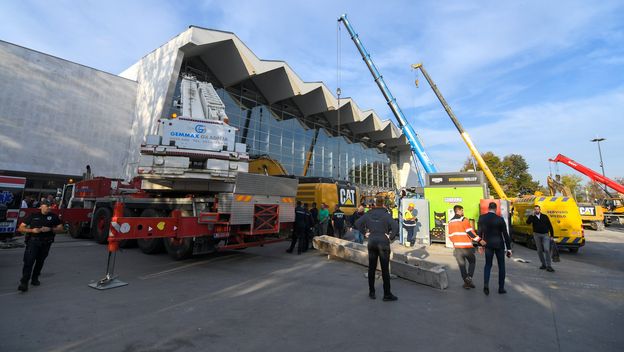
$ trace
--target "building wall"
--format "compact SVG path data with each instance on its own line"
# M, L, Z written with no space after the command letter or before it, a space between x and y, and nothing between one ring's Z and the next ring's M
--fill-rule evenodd
M127 160L132 119L134 115L136 94L136 82L5 42L0 40L0 170L67 175L81 175L86 164L90 164L94 173L103 176L120 177Z
M124 172L124 178L132 178L136 173L136 169L139 157L139 146L144 142L147 135L157 133L158 119L168 112L168 107L172 102L172 97L178 77L181 63L184 55L180 48L190 41L191 30L187 30L145 56L138 62L119 75L135 81L139 84L135 96L136 106L131 127L129 156Z

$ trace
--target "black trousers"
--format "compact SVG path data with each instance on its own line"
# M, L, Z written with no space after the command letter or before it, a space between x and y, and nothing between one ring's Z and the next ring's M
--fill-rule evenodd
M290 246L289 251L292 251L297 243L298 241L298 253L300 253L306 249L307 243L307 238L306 229L303 227L295 227L293 231L293 233Z
M52 242L52 240L47 240L29 239L26 244L23 260L23 266L21 282L26 284L31 278L37 279L41 272L45 260L48 255Z
M336 226L334 229L334 236L341 239L344 237L345 232L345 228L343 225L342 227Z
M475 269L476 260L475 255L475 248L454 248L454 257L455 257L459 267L461 275L464 280L468 277L473 277ZM468 263L468 270L466 270L466 263Z
M490 273L493 263L493 258L495 254L499 270L499 289L504 289L505 275L506 275L505 268L505 249L503 248L494 249L486 247L485 252L485 256L486 262L484 270L484 287L489 287L489 283Z
M376 237L369 237L368 244L369 263L368 272L369 292L375 292L375 279L378 259L381 267L383 282L384 296L387 296L391 294L389 266L390 254L390 241L386 238L381 239Z

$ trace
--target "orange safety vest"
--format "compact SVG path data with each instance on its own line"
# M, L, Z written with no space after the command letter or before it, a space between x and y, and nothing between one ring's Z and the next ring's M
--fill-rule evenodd
M480 241L480 237L476 234L471 225L469 221L464 217L459 218L455 218L450 220L448 224L449 238L452 241L454 248L473 248L473 241ZM470 237L466 232L471 232L477 237Z

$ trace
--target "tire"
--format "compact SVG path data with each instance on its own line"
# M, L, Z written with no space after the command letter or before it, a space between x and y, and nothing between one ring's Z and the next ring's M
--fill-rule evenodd
M191 257L193 253L194 243L193 238L183 238L179 239L169 238L162 238L165 249L172 259L176 260L183 260ZM185 210L181 210L182 216L192 216L192 212Z
M154 238L152 239L137 239L137 243L142 252L146 254L158 254L164 252L165 249L162 238ZM140 217L159 217L162 215L158 211L154 209L148 208L141 213Z
M112 215L112 210L106 207L102 207L95 210L93 221L93 226L91 232L93 240L100 244L106 244L108 237Z
M590 228L595 231L598 231L599 227L599 222L593 221L590 224Z
M580 248L568 248L569 252L572 253L578 253L579 249Z
M77 239L82 238L84 233L84 230L83 223L79 222L77 223L73 223L67 224L68 226L68 233L72 238Z

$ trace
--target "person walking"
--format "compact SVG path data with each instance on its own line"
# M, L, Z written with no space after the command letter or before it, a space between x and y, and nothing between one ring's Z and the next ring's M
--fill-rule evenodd
M52 243L54 242L55 234L63 231L63 226L59 217L55 214L50 212L50 205L46 200L42 200L40 206L40 212L33 213L22 222L19 226L18 231L25 234L25 241L26 245L23 260L22 276L18 287L18 291L27 292L29 281L33 286L40 286L39 276L49 252Z
M318 214L319 222L319 232L318 234L322 236L327 235L328 226L330 219L330 217L328 207L324 202L322 205L321 203L321 209L320 209Z
M295 218L292 238L290 246L286 251L288 253L292 253L297 242L299 242L297 254L301 254L304 250L307 243L306 238L306 229L308 221L306 211L303 207L301 201L297 201L295 211Z
M416 216L417 212L413 203L409 203L407 209L403 215L403 226L407 233L407 242L413 247L415 244L415 234L414 234L417 223L418 220Z
M396 236L398 232L398 227L384 206L384 199L380 197L376 199L375 207L358 219L355 223L355 227L362 233L370 232L368 239L368 251L369 261L368 272L369 296L372 300L376 298L375 289L375 282L377 263L379 261L382 273L384 294L383 301L396 301L398 298L391 292L389 267L390 253L390 243Z
M552 267L550 249L551 242L550 244L551 237L554 237L554 230L549 218L546 214L541 213L541 206L535 205L533 215L527 216L526 224L532 224L533 236L537 250L538 256L541 262L540 269L550 272L556 271Z
M350 218L350 222L352 227L354 238L354 242L358 243L363 244L364 240L363 233L358 230L355 226L355 224L359 218L360 218L365 215L365 209L363 205L360 205L357 210L357 211L352 214Z
M464 218L464 208L460 205L453 206L454 215L448 224L448 228L449 238L453 244L454 250L454 256L458 264L463 282L464 280L463 288L467 289L474 288L473 278L476 264L474 241L480 245L486 244L474 231L468 219ZM468 269L465 268L468 263Z
M332 227L334 230L334 235L341 240L345 233L345 213L340 209L339 205L335 204L335 209L331 217Z
M512 255L510 239L504 219L496 214L497 206L495 202L490 202L488 208L488 213L481 215L478 221L478 234L485 242L485 257L486 261L484 271L484 293L489 296L489 282L490 274L493 263L493 257L496 256L499 272L498 278L499 282L498 293L503 294L507 293L504 287L505 279L505 253L509 258Z

